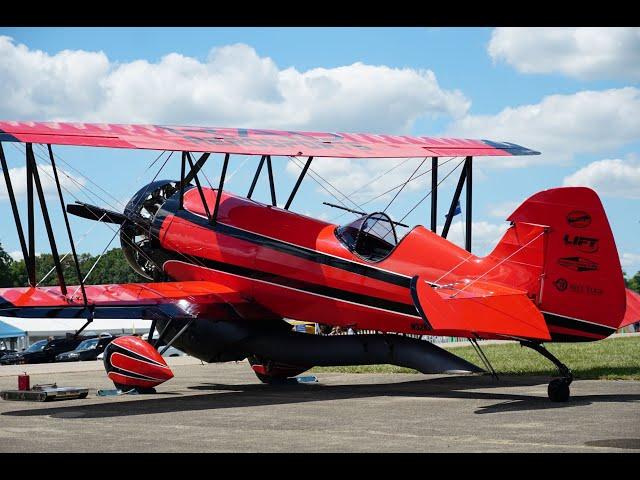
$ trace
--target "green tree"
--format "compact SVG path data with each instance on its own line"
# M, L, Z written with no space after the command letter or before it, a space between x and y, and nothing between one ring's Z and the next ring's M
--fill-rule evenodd
M640 293L640 271L638 271L632 278L627 281L627 287L632 290L638 293Z
M5 251L0 243L0 287L13 286L12 265L14 262L10 255Z
M137 274L129 265L124 257L120 248L115 248L105 253L102 258L86 253L78 255L81 273L84 279L91 270L86 282L88 284L121 283L128 283L143 282L147 280ZM8 260L6 264L0 259L0 280L4 286L28 286L28 278L24 260L14 261L7 254ZM57 273L54 268L53 255L46 253L36 256L36 280L43 286L51 286L58 285ZM68 285L80 284L73 259L70 255L60 262L62 263L65 280Z

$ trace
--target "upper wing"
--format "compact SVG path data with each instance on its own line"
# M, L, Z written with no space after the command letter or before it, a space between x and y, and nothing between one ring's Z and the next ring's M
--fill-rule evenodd
M344 133L302 132L248 129L177 126L23 122L0 121L0 141L65 145L180 151L214 152L237 154L364 158L447 156L496 156L535 155L540 153L511 143L479 140Z
M515 338L550 340L550 335L544 317L525 292L486 282L474 282L473 287L459 290L445 287L434 289L426 282L415 276L411 283L411 291L415 306L423 318L433 329L457 331L459 336L501 336Z
M166 318L191 318L203 316L207 318L228 319L251 316L252 305L245 301L238 292L223 285L206 281L186 281L180 282L91 285L85 287L88 301L86 307L79 291L74 295L65 296L61 294L59 287L38 287L4 288L0 289L0 316L34 318L98 318L121 319L138 318L143 319ZM68 287L72 293L76 287Z

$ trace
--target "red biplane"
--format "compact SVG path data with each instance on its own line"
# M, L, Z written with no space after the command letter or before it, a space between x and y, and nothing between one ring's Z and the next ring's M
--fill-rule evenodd
M416 336L425 335L468 337L474 344L486 369L493 370L477 344L477 339L512 339L541 353L557 366L562 376L549 384L549 397L556 402L568 399L571 371L543 347L543 342L591 341L605 338L624 325L638 319L631 313L625 318L627 295L614 239L598 195L588 188L555 188L532 195L507 218L512 224L491 253L481 258L471 254L472 156L530 155L539 153L514 144L479 140L381 135L139 125L0 122L0 141L25 143L28 231L25 235L1 142L0 158L29 278L29 287L0 289L0 316L86 319L85 328L94 318L142 318L152 320L150 337L158 330L160 339L151 344L132 336L113 341L104 355L108 375L119 388L151 388L173 376L154 344L173 345L208 363L247 359L260 380L269 383L292 377L314 366L388 363L414 368L424 373L483 372L478 367ZM399 240L396 222L386 212L356 212L358 219L338 226L288 210L315 157L376 158L423 157L432 159L431 230L417 225ZM84 203L65 204L51 145L73 145L182 152L180 180L155 180L139 190L121 213ZM79 279L81 274L66 213L118 225L123 251L132 268L148 279L150 283L66 286L32 145L46 144ZM42 211L59 282L57 287L35 287L34 186ZM463 157L461 173L441 236L436 233L438 157ZM230 154L256 155L260 160L246 198L223 191ZM308 157L283 208L277 207L271 156ZM322 336L293 332L284 318L379 332L344 336ZM453 214L466 183L466 250L446 240ZM198 174L214 152L224 154L218 188L202 187ZM263 166L267 166L272 204L262 204L251 198Z

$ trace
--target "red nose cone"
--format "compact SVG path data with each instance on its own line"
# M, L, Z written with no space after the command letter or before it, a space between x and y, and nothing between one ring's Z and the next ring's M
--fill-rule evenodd
M152 388L172 378L173 374L162 356L150 344L138 337L127 336L117 338L106 347L104 354L104 364L109 378L118 386L122 385L126 386L144 388Z

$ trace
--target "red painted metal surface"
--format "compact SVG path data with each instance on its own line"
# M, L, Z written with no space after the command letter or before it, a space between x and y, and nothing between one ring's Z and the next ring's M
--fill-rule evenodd
M167 210L158 220L159 246L170 255L162 267L175 282L153 284L92 286L86 290L92 304L167 304L184 300L198 307L195 315L206 318L225 318L223 305L232 305L241 318L254 319L281 317L381 331L493 338L514 337L547 340L591 340L608 337L623 322L625 293L617 252L602 205L594 192L583 188L561 188L541 192L528 199L508 218L513 223L490 255L478 258L421 226L413 228L382 261L367 261L346 247L337 237L335 225L223 192L216 227L209 224L197 189L185 191L183 211ZM15 306L44 305L59 306L70 305L57 288L1 289L0 296ZM414 304L409 282L416 275L422 280L419 297L432 329L426 324ZM203 189L210 211L216 199L216 190ZM70 301L78 306L79 297Z
M223 283L234 282L236 288L271 310L289 318L341 325L355 325L359 328L413 333L426 332L418 314L407 309L403 312L347 301L296 287L295 281L374 297L411 307L413 303L407 286L359 274L358 269L363 266L409 281L415 275L428 282L451 286L450 290L437 290L445 297L465 288L455 301L445 301L447 315L441 315L429 334L467 336L478 334L488 338L506 335L549 340L549 331L591 339L603 338L614 331L621 320L616 270L617 254L604 212L595 193L587 189L567 188L543 192L526 201L510 218L514 223L491 254L483 258L476 257L420 226L410 231L388 257L378 262L368 262L347 249L336 237L334 225L224 193L221 200L219 222L266 237L262 244L214 231L205 225L196 225L184 218L170 217L164 220L161 236L162 247L201 256L216 262L237 265L294 281L284 285L264 276L240 275L202 266L190 267L178 259L164 265L169 274L179 280L196 278ZM606 287L593 284L595 276L588 271L576 272L558 263L565 257L571 258L577 252L602 264L609 283ZM325 255L321 262L269 246L269 240L276 240ZM571 232L576 220L566 220L576 209L576 204L589 211L591 222L581 235ZM204 218L205 212L196 189L185 193L185 209ZM567 278L567 298L563 298L558 285L551 290L542 280L561 271ZM591 295L615 304L615 308L584 309L585 298ZM582 238L597 237L598 254L584 253L579 249L591 249ZM353 268L339 268L332 264L333 259L345 259ZM548 329L539 310L555 315ZM204 190L207 203L214 204L216 191ZM540 198L545 199L546 207L539 209ZM464 287L470 282L476 282L473 288Z
M30 389L30 377L26 372L18 376L18 390L25 391L31 390Z
M90 305L105 306L159 305L176 302L186 299L196 304L232 303L241 301L237 292L226 286L208 282L188 281L181 282L93 285L86 286L87 297ZM13 307L45 306L50 307L83 307L83 300L80 294L65 296L61 293L59 286L52 287L28 287L6 288L0 289L0 295L4 301L10 302ZM78 287L69 285L68 290L72 292Z
M173 374L163 358L154 347L139 337L126 336L117 338L108 345L104 354L104 362L108 377L117 385L147 388L152 388L172 378Z
M530 155L539 153L511 143L480 140L345 133L303 132L191 126L127 125L50 122L30 122L0 121L0 141L13 141L48 144L141 149L208 152L259 155L263 154L293 156L368 158L446 156L497 156Z
M624 318L619 328L622 328L640 321L640 295L637 293L629 289L626 289L626 310Z

